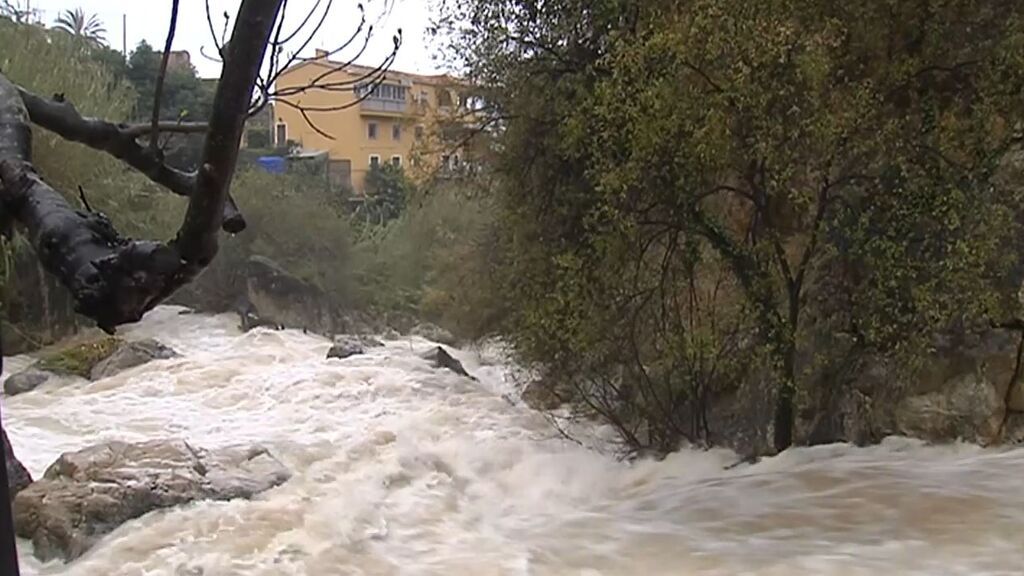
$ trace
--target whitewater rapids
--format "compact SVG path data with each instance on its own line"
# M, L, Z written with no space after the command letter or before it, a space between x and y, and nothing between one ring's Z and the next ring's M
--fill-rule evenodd
M929 447L899 438L865 450L840 445L796 450L751 466L724 470L736 457L724 451L684 451L659 462L622 463L598 449L603 433L595 429L585 447L563 440L542 416L508 400L515 397L514 374L494 349L454 352L479 383L436 369L418 356L433 345L419 338L399 340L347 360L325 360L328 340L296 331L237 331L235 316L178 315L179 309L163 306L123 333L128 339L155 337L184 354L180 358L158 361L100 381L67 387L49 386L4 400L4 416L15 451L36 478L62 452L114 439L134 441L178 436L206 449L250 441L264 444L295 472L290 482L251 501L203 502L146 516L119 527L85 556L69 565L37 563L28 541L19 541L24 574L33 575L179 576L280 575L781 575L1024 575L1024 450L985 450L970 446ZM5 374L28 364L26 357L5 360Z

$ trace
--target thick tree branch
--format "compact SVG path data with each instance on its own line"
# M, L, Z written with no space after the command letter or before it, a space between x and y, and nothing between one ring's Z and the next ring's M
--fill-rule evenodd
M164 121L158 123L155 132L152 124L138 124L122 126L120 130L123 135L136 138L162 132L167 133L190 134L205 133L208 129L208 124L204 122L180 122Z
M196 193L191 196L185 218L175 241L184 259L192 265L196 274L210 262L217 252L217 234L223 219L223 209L226 203L238 156L239 147L255 83L259 75L269 40L280 10L283 0L244 0L239 9L231 39L224 51L225 64L215 94L202 160L198 174Z
M154 305L153 296L161 293L180 261L172 248L153 242L132 242L119 236L105 216L97 213L83 213L72 208L63 196L43 181L31 164L31 134L28 123L28 114L16 87L0 74L0 198L5 216L12 216L25 225L28 238L43 266L69 288L75 298L77 311L94 319L101 328L110 332L118 324L139 319L143 313Z
M152 128L148 125L123 127L107 121L83 117L71 103L48 100L23 89L18 89L32 123L47 129L68 140L80 143L95 149L109 153L145 175L154 182L181 196L190 197L196 188L196 176L168 166L149 150L137 142L136 137ZM245 220L232 199L231 200L225 204L224 229L231 234L241 232L245 227Z

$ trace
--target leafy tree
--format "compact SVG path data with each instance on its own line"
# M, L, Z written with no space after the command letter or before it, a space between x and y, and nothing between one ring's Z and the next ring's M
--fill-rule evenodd
M467 49L464 65L487 87L507 126L501 141L506 232L512 240L507 286L518 303L513 336L525 357L572 369L592 381L586 396L619 424L629 442L669 447L674 437L692 437L694 417L675 423L679 409L719 381L723 371L711 366L744 345L744 355L766 358L772 379L773 451L791 445L802 374L815 355L835 353L820 337L858 352L914 357L941 331L984 319L999 321L1017 313L1022 205L1021 189L997 177L1021 140L1024 80L1024 6L966 0L936 2L800 0L624 1L460 0L449 14L458 44ZM640 438L639 431L656 419L663 423L654 440ZM600 376L615 364L623 368L615 377ZM614 342L620 334L635 335L623 346Z
M365 183L366 191L366 201L358 213L371 223L383 224L400 216L404 210L408 199L412 196L413 186L400 166L387 163L371 167L366 177Z
M199 121L205 120L210 114L212 102L212 85L205 84L196 74L195 68L190 65L186 67L173 67L168 70L164 85L161 106L161 119ZM161 54L153 49L147 42L142 41L130 55L127 66L127 77L135 88L138 96L135 112L137 119L144 120L151 117L156 85L161 63Z
M80 7L73 10L68 9L60 13L55 22L56 28L67 32L75 36L80 37L95 43L105 43L105 38L106 30L101 20L94 14L87 15Z

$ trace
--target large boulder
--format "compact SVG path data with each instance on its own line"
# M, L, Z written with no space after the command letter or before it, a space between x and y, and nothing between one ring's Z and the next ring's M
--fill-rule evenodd
M12 499L21 491L27 487L32 483L32 479L28 471L16 457L14 453L5 431L0 428L0 433L4 451L6 470L10 494Z
M1008 440L1006 422L1017 409L1015 401L1021 385L1016 363L1019 334L1004 330L978 330L938 339L934 351L915 366L901 365L889 359L872 356L852 357L812 376L804 388L815 392L802 417L798 418L798 442L810 444L843 441L865 444L876 442L889 435L905 435L934 442L961 440L987 445Z
M246 268L246 298L252 309L247 312L260 320L260 324L279 325L287 328L306 329L315 333L326 334L335 332L338 323L330 300L319 288L290 274L274 261L261 256L253 256L248 260Z
M364 354L365 350L361 343L353 341L335 343L329 350L327 355L327 359L345 359L354 356Z
M366 349L385 346L382 342L370 336L344 335L335 337L333 346L328 350L327 359L344 359L352 356L364 354Z
M138 443L110 442L63 455L45 471L44 477L19 493L15 500L15 522L18 536L32 540L35 554L42 561L57 559L68 561L81 556L103 536L125 522L152 511L206 499L223 500L251 497L288 481L290 472L263 447L247 446L208 451L195 448L180 439Z
M96 380L112 376L127 369L142 365L154 360L175 358L179 355L173 350L154 339L145 339L124 344L108 357L102 360L93 367L90 374L92 379Z
M6 395L11 396L28 392L34 390L53 379L60 377L52 372L40 370L31 366L10 376L5 380L3 388Z

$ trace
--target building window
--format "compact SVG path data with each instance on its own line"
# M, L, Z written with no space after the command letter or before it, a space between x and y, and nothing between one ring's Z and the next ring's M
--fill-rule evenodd
M378 124L375 122L371 122L367 123L368 129L367 135L370 140L376 140L378 136Z
M399 123L395 123L392 127L392 137L395 142L401 140L402 131L402 127Z
M369 165L371 169L380 168L380 155L369 155Z
M391 164L395 167L401 167L402 165L402 157L398 155L395 155L391 157Z
M415 127L415 137L417 140L421 140L423 138L424 134L424 127L421 125L419 125Z
M287 126L284 122L280 122L276 125L275 136L275 144L278 146L284 146L287 142Z

